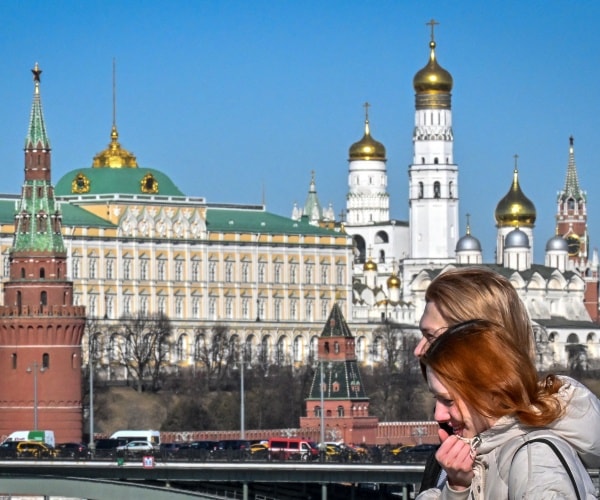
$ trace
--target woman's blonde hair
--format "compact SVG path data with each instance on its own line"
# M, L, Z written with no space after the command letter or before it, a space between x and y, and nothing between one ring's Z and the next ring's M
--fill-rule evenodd
M526 350L534 360L535 348L532 326L525 306L510 281L500 274L487 268L479 267L467 267L451 269L437 276L431 283L426 291L425 297L427 302L433 302L448 326L478 318L484 318L503 327L501 333L503 337L508 337L518 346Z
M557 397L553 396L561 386L560 380L551 374L540 383L534 363L528 353L513 342L506 340L507 336L501 325L485 320L471 320L450 327L444 334L435 339L421 358L423 365L434 371L450 393L451 398L459 397L481 415L492 418L499 418L506 415L513 415L524 424L534 426L546 426L562 415L562 408Z

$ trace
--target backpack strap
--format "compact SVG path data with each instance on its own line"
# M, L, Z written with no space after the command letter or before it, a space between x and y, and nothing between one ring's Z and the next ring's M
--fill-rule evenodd
M542 437L530 439L518 447L514 453L511 462L511 468L513 462L516 455L521 449L525 447L531 443L540 442L548 445L559 459L570 479L574 488L577 500L582 500L573 474L564 457L555 444L549 439Z

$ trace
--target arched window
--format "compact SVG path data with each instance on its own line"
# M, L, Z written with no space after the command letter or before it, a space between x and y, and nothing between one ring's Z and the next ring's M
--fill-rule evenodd
M39 273L39 275L40 279L44 279L45 277L45 270L44 268L40 268Z
M338 406L337 411L337 416L340 417L344 417L344 410L343 406Z
M434 198L440 198L441 194L441 188L440 183L441 182L438 181L434 182Z
M187 356L187 336L183 333L179 338L177 342L176 349L176 360L180 362L185 361L185 360Z
M50 361L50 357L48 353L43 353L42 358L42 368L45 369L49 369Z
M42 306L46 306L47 304L47 293L46 291L42 291L40 295L40 305Z
M423 182L419 182L418 185L418 198L421 199L424 197L424 186Z

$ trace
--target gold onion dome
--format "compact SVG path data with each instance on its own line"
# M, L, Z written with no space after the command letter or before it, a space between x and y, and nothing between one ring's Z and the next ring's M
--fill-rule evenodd
M401 284L401 281L399 277L394 273L389 277L387 281L387 285L388 289L395 288L400 288Z
M414 90L418 93L450 93L453 86L453 79L450 73L438 64L435 54L436 43L432 39L429 44L430 48L430 57L427 65L416 73L413 79L413 84Z
M114 126L113 124L111 132L111 142L105 150L99 153L94 157L92 167L95 168L124 168L122 167L134 168L138 167L137 161L135 155L122 148L118 140L119 135L115 124Z
M370 258L364 263L363 270L363 271L367 272L368 271L377 271L378 268L376 263Z
M386 160L386 150L383 144L375 140L371 136L368 115L368 110L369 104L365 103L366 112L365 123L365 131L361 140L352 144L349 150L349 156L350 160Z
M520 187L518 179L518 169L515 167L513 175L513 181L507 194L501 199L496 208L495 213L495 217L498 227L533 227L536 219L536 210L534 204L525 196Z

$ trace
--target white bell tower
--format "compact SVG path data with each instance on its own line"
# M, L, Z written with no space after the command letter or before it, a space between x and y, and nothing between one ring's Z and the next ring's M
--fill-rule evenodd
M416 74L413 80L415 92L415 124L413 136L414 152L413 162L409 169L410 228L411 240L410 259L425 260L429 263L442 264L454 261L459 232L458 221L459 194L458 189L458 166L454 164L451 101L451 93L453 82L452 75L438 64L435 53L434 28L437 22L433 20L426 24L431 25L430 57L427 65Z

